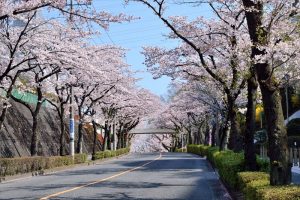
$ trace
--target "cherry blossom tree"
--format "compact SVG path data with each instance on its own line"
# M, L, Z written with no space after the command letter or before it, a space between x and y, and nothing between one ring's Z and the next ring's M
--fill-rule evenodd
M102 46L97 47L95 46L90 48L86 48L85 50L89 56L85 66L84 65L80 71L75 71L74 74L76 74L76 80L73 85L75 88L74 93L75 101L77 105L77 109L79 116L78 137L77 152L82 152L82 126L85 118L93 107L96 104L106 96L114 94L117 88L121 86L124 81L123 70L126 70L127 66L123 59L124 57L124 51L120 48L112 46Z
M104 28L108 27L109 23L114 22L128 21L133 19L133 17L127 16L122 13L116 15L103 11L98 11L89 6L92 4L93 0L69 0L71 1L65 0L18 0L14 1L8 0L2 0L0 3L0 22L8 18L13 17L18 17L23 14L34 11L39 11L47 7L49 11L54 10L58 10L69 22L71 15L73 19L70 21L74 24L80 26L84 24L89 24L92 22L96 23Z
M278 185L290 183L291 172L288 157L287 136L284 124L279 91L281 84L281 79L286 73L293 74L291 77L298 76L298 71L295 67L298 63L297 55L299 50L298 43L299 37L297 17L298 18L299 2L294 0L288 1L257 1L249 0L233 1L212 0L208 1L190 1L201 5L206 2L211 6L215 13L215 18L224 25L228 25L227 29L230 37L228 45L232 50L228 61L235 66L241 67L241 62L245 63L242 68L234 68L247 74L243 79L240 75L236 74L239 80L248 81L248 86L250 90L249 100L253 100L256 97L254 92L256 87L255 78L257 78L261 91L268 125L269 147L269 153L271 165L271 185ZM181 17L168 19L163 16L163 12L165 8L165 1L141 1L139 1L147 5L173 32L173 34L182 40L197 52L200 56L201 63L205 68L205 58L209 58L209 54L205 54L203 50L205 45L198 47L196 42L191 41L192 36L198 34L197 30L193 28L195 23L186 23L185 19ZM254 113L250 111L253 104L249 108L248 120ZM216 42L222 44L221 40L214 37ZM202 37L197 37L197 42L201 41ZM184 37L188 33L193 35L189 37ZM217 59L214 59L216 64L221 61ZM206 25L202 25L201 30L205 29ZM177 51L177 56L183 53ZM171 60L177 60L174 55ZM239 55L246 52L241 58ZM187 24L190 26L184 26L181 24ZM200 36L204 35L202 30ZM236 92L236 88L231 88ZM249 138L248 142L253 139Z
M79 55L75 54L76 50L80 46L77 40L77 44L78 46L74 46L76 39L77 38L73 38L73 44L70 40L65 42L65 37L71 37L71 35L66 35L65 32L62 32L62 26L61 26L55 22L51 24L43 23L45 27L40 27L34 32L35 40L32 38L28 41L32 42L36 42L34 46L30 43L25 50L36 59L31 60L26 63L32 70L21 76L24 81L18 83L18 87L20 90L31 91L37 94L37 101L36 105L31 105L21 99L12 96L13 99L27 107L32 115L33 119L32 133L31 148L31 156L37 155L37 147L39 139L38 140L39 134L36 132L38 124L38 115L43 103L46 99L45 94L53 91L49 85L50 83L48 80L54 75L71 66L75 63L74 59ZM42 44L41 39L43 42ZM74 57L72 56L77 55Z
M283 1L261 1L243 0L240 2L244 9L245 15L248 26L248 31L252 44L252 53L251 57L254 62L254 67L262 94L263 103L267 122L269 142L269 154L271 166L270 179L271 185L279 185L291 183L291 166L289 160L289 152L287 142L287 135L282 110L281 99L279 89L280 78L285 74L281 71L292 72L295 65L298 61L297 56L299 52L299 32L298 23L295 19L299 13L299 2L294 0L282 2ZM281 70L284 66L285 70Z
M146 62L151 71L157 71L154 75L159 76L163 74L175 77L179 76L173 73L184 73L190 76L200 79L207 76L213 79L217 85L221 88L226 95L228 106L227 118L230 123L231 133L229 140L229 147L233 149L237 148L236 140L239 135L239 126L237 120L237 107L235 102L245 85L248 65L250 50L249 41L245 32L243 25L243 18L239 12L232 13L224 18L218 14L219 10L212 5L212 9L217 13L218 18L214 19L207 19L200 17L189 23L186 17L170 17L168 18L164 16L164 6L165 1L138 1L145 4L170 28L171 32L168 38L179 39L183 42L179 47L172 49L163 49L158 47L150 48L152 47L145 48ZM240 34L244 35L247 37L236 37ZM157 70L157 63L160 67L160 70ZM225 128L228 128L227 123Z

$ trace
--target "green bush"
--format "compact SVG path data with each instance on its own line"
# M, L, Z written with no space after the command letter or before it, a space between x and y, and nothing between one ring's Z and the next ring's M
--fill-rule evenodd
M87 160L87 154L83 153L81 154L75 154L74 157L74 164L76 164L85 163Z
M270 186L270 177L268 173L270 169L269 160L257 157L257 163L259 167L259 172L242 172L245 170L244 163L244 153L235 153L229 150L223 151L219 151L218 147L212 147L201 145L188 145L187 152L203 156L207 156L207 159L217 168L219 173L222 180L226 183L232 188L240 189L244 194L246 200L300 200L300 186Z
M32 157L10 158L1 158L0 161L0 176L7 176L26 173L48 169L57 167L66 166L74 164L83 163L86 161L87 155L85 154L76 154L74 157L74 161L72 156L60 156L42 157L36 156L38 157Z
M55 156L51 157L45 157L46 161L46 165L43 169L55 168L56 167L72 165L74 163L72 157L70 156L62 156L64 157L58 156Z
M104 152L104 158L110 158L111 156L111 151L107 150L105 151Z
M203 157L208 155L208 149L212 149L211 148L215 149L215 147L213 147L202 145L197 145L191 144L193 145L188 145L187 148L187 152L190 153L196 154L201 156Z
M242 173L238 173L240 188L243 192L245 197L245 200L254 200L252 199L259 200L300 200L300 186L291 185L287 186L270 186L269 178L270 178L268 173L262 172L240 172Z
M187 149L185 148L176 148L175 151L176 152L180 153L183 152L187 152Z
M256 200L261 199L258 196L257 191L266 187L269 185L269 180L267 179L257 179L259 180L254 180L247 183L245 188L243 190L245 198L245 200L249 200L258 199Z
M116 151L111 151L111 153L110 157L116 157L117 156Z
M200 155L200 147L199 149L200 145L195 145L191 144L193 145L188 145L187 148L187 152L195 154Z
M292 185L288 185L290 186L269 186L257 189L256 193L258 194L256 195L258 200L300 200L300 186Z
M120 148L122 149L118 149L115 151L105 150L107 151L99 151L95 153L94 158L95 160L107 158L118 156L128 153L131 150L128 148Z
M104 157L104 152L103 151L99 151L95 153L94 158L96 160L105 158Z
M269 180L270 177L268 173L262 172L251 172L245 171L247 172L239 172L238 175L238 179L239 185L241 190L247 186L245 185L251 182L251 181L260 180Z
M265 172L269 172L270 170L270 163L269 159L266 159L260 158L258 155L256 159L257 163L258 167L259 167L259 171Z
M237 177L238 172L240 172L244 170L244 158L243 153L235 153L231 151L217 151L219 152L214 152L212 156L213 156L214 164L217 169L222 180L226 182L229 186L233 188L237 188L238 186L238 175Z
M269 178L270 178L269 174L268 174L264 172L239 172L238 175L239 188L244 194L246 200L258 199L257 198L256 189L259 188L267 186L269 183Z

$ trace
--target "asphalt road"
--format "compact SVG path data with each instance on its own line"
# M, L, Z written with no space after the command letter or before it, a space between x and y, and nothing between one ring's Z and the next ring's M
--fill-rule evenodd
M47 175L39 176L8 182L0 183L0 199L4 199L8 200L13 199L118 199L122 200L131 199L181 199L210 200L210 199L223 200L230 199L215 173L206 160L195 155L182 153L165 153L161 154L133 154L103 163L87 166L83 166Z

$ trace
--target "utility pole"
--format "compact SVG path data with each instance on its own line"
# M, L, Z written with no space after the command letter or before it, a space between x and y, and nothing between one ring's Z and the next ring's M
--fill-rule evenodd
M70 85L70 106L69 110L70 112L69 119L70 123L69 125L70 143L69 142L70 149L70 155L73 156L74 156L74 144L75 126L74 116L73 101L73 87L74 86ZM73 0L70 0L70 5L69 3L70 9L70 13L69 20L71 24L74 22L73 19ZM75 4L78 5L85 5L83 4ZM79 120L81 120L80 118ZM80 121L79 123L81 123Z
M116 150L116 126L115 119L113 119L113 150Z
M74 142L75 128L74 119L73 104L72 106L73 102L73 88L71 85L70 90L70 116L69 114L70 120L70 124L68 125L70 125L69 129L70 135L70 155L73 156L74 156Z
M70 89L70 120L70 125L69 129L70 135L70 155L74 157L74 142L75 128L74 119L73 102L73 88L71 84ZM73 21L73 15L72 17L73 9L73 0L70 0L70 17L69 19L71 24Z

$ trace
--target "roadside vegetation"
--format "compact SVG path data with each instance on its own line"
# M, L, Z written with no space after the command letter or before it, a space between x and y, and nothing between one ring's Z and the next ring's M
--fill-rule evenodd
M187 152L199 155L199 156L206 157L207 159L217 171L221 179L229 189L233 192L238 190L242 192L245 200L277 200L300 199L300 185L278 186L271 186L269 173L270 169L269 161L258 157L256 158L258 167L257 171L247 171L245 163L244 153L236 153L230 150L219 151L218 147L214 147L202 145L187 145Z

